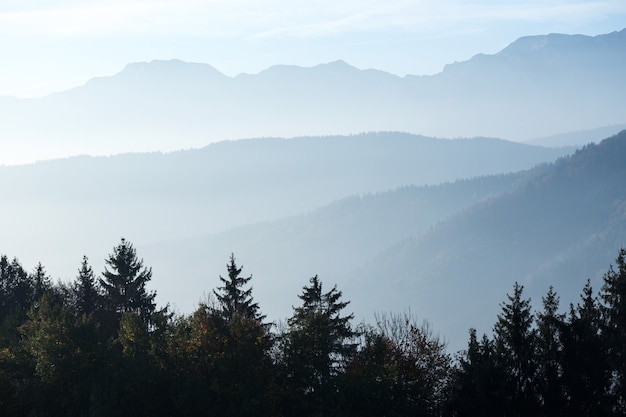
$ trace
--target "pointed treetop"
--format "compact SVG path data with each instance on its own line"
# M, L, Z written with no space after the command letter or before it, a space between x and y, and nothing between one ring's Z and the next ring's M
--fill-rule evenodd
M237 267L235 256L232 252L227 266L228 277L224 278L220 274L219 278L223 285L213 291L217 299L221 309L221 314L224 319L229 321L236 316L249 318L261 321L266 317L259 313L259 304L253 301L252 292L252 287L246 289L242 288L252 279L252 275L245 277L241 276L243 266Z

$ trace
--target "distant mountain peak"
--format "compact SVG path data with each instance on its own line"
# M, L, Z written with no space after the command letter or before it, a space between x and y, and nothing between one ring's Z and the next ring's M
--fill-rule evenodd
M337 60L323 64L320 64L312 68L330 68L334 69L351 70L358 70L357 68L347 63L346 61L342 60Z
M188 62L177 59L169 60L154 60L147 62L138 62L127 64L123 70L115 76L134 78L144 77L147 76L151 77L204 76L211 76L224 77L226 76L209 64Z
M331 62L319 64L311 67L306 67L295 65L274 65L259 73L258 75L281 74L299 72L320 73L324 73L328 74L333 73L348 73L356 71L360 71L359 69L342 60L337 60Z
M524 36L517 39L495 55L506 55L524 53L531 53L543 50L549 48L579 48L582 46L587 46L594 43L609 41L615 41L622 42L626 41L626 28L618 32L616 31L610 33L592 36L577 34L571 34L552 33L545 35Z

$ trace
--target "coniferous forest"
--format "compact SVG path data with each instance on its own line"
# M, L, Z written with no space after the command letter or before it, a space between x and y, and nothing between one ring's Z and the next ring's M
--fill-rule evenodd
M150 290L151 269L144 265L132 244L123 238L107 257L105 270L96 275L85 256L73 281L53 283L40 263L29 273L16 258L0 257L0 416L472 416L620 416L626 414L626 250L620 249L615 264L605 273L602 287L596 290L587 282L576 305L560 306L557 291L551 288L541 301L543 306L534 312L519 283L505 296L491 334L482 336L470 328L467 349L453 355L447 352L444 340L425 322L418 322L412 314L378 313L375 324L354 324L348 301L337 287L328 287L318 275L304 282L299 303L284 323L269 323L254 298L251 280L233 254L210 297L189 315L175 313L166 306L156 306L155 292Z

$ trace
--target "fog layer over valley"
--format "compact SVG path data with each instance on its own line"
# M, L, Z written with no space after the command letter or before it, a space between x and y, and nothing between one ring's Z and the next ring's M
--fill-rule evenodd
M97 271L112 243L123 236L135 243L147 264L154 267L154 280L161 302L171 302L183 311L190 311L222 271L224 262L233 251L255 278L259 300L273 320L285 317L302 282L318 272L331 281L344 282L348 273L391 244L416 235L463 208L509 189L526 174L484 178L440 186L420 186L526 169L569 153L567 148L551 149L492 139L443 140L396 133L381 133L356 136L290 139L264 139L216 143L202 149L162 154L131 154L108 157L79 157L0 169L0 185L12 202L2 206L2 249L10 256L17 256L26 266L41 261L54 278L71 279L83 254L87 255Z
M199 150L168 154L141 154L102 158L83 157L0 169L0 183L13 204L2 205L2 247L27 266L42 262L53 279L73 279L84 253L98 271L102 270L104 255L122 235L135 243L146 264L154 267L153 283L160 303L170 302L178 310L189 313L212 289L232 252L254 277L255 296L271 320L285 319L297 301L295 295L308 278L316 274L343 289L358 320L372 321L375 312L410 310L429 321L450 341L452 349L461 349L471 325L487 332L503 296L516 280L527 286L528 295L537 302L551 284L558 288L564 303L576 300L584 280L598 281L622 244L626 227L624 175L626 131L595 145L589 145L569 156L547 163L566 153L566 149L550 149L496 140L441 140L397 134L377 134L349 137L246 141L218 144ZM366 176L367 166L394 173L383 182L374 168ZM234 156L211 159L231 146ZM515 166L522 171L506 174L501 164ZM309 165L296 156L301 150L311 157ZM333 153L330 148L342 143L345 151ZM346 191L372 189L371 193L350 194ZM265 145L273 151L257 159ZM325 164L313 157L324 154ZM278 152L282 144L293 148ZM437 161L436 170L427 161Z
M220 234L145 246L168 276L184 268L185 274L199 277L212 268L219 275L220 259L226 256L228 248L236 248L239 257L256 277L255 292L271 314L285 318L297 300L293 295L305 276L316 274L337 283L351 299L351 307L360 318L371 322L374 312L408 310L428 320L447 338L453 350L464 348L470 326L489 334L503 297L516 281L522 284L537 307L551 285L558 289L564 306L579 299L580 290L588 278L594 287L600 287L602 275L614 259L617 249L624 245L626 192L623 183L626 136L625 132L550 164L512 174L482 177L434 186L411 186L377 194L350 197L300 216L238 228ZM165 284L172 293L187 291L175 283ZM181 260L173 263L170 256ZM292 300L286 303L272 300Z

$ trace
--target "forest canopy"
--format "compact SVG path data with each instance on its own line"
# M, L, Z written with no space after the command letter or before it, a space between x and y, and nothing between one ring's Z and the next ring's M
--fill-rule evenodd
M518 282L502 303L491 334L480 335L470 328L467 349L452 355L427 322L419 322L412 314L378 313L375 324L355 324L346 299L336 285L328 288L317 274L306 282L291 316L282 323L268 323L253 295L252 275L246 275L233 253L213 295L189 315L172 312L168 306L157 306L150 285L152 274L130 242L122 238L107 257L105 269L97 276L84 256L71 283L52 282L41 263L28 273L16 258L0 257L0 411L7 416L356 416L452 416L625 415L626 407L626 250L620 249L615 265L609 268L597 293L589 282L582 290L580 301L561 312L557 292L551 287L536 312Z

